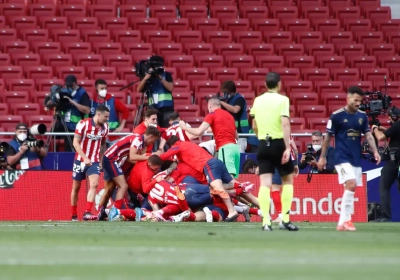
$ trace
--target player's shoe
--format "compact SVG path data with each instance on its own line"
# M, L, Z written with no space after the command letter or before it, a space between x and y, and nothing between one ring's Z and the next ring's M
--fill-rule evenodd
M135 213L136 215L135 220L136 222L140 222L142 217L145 215L142 209L137 207L135 209Z
M250 182L243 182L245 183L241 183L241 187L243 190L243 192L248 193L254 190L255 186L255 185Z
M71 221L79 221L77 215L73 215L71 219Z
M265 225L262 227L262 231L273 231L272 226L270 225Z
M102 206L101 205L99 212L97 216L98 221L105 221L107 217L107 215L104 207Z
M212 213L208 207L204 207L203 210L203 211L205 214L206 218L206 222L213 222L213 218Z
M237 214L231 217L227 217L224 221L225 222L235 222L237 219L239 215L240 214Z
M119 210L117 208L113 207L110 210L108 217L108 221L115 221L118 215L120 215Z
M245 222L250 222L250 215L249 213L250 207L246 205L246 206L241 207L243 208L243 212L242 213L245 219Z
M296 226L289 221L290 222L286 223L282 221L282 222L279 227L282 230L294 231L298 231L299 229L300 228Z
M166 222L166 220L165 219L159 211L153 211L152 213L153 219L154 217L157 221L162 222Z
M185 200L185 196L182 192L179 186L175 185L177 186L174 187L176 195L179 200Z
M189 217L190 215L190 211L188 210L185 211L175 216L173 216L171 217L173 222L182 222L184 219Z
M336 229L338 230L336 231L356 231L356 229L354 225L351 220L346 222L342 225L338 225Z
M85 212L87 213L84 213L83 218L84 221L89 221L98 220L97 216L93 215L89 212Z

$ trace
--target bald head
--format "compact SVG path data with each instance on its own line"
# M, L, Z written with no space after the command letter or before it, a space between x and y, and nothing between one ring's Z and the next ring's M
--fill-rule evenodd
M213 97L209 99L208 100L208 108L209 112L214 112L216 109L221 108L221 102L218 98L214 97Z

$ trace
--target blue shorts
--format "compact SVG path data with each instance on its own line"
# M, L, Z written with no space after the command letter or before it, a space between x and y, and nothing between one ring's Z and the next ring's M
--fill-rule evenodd
M153 210L150 204L149 205L148 196L147 194L144 194L142 195L144 199L142 202L141 208L144 209L151 211Z
M189 175L187 175L187 177L186 175L182 181L182 183L191 184L200 184L200 182L193 177Z
M204 173L206 176L208 182L210 183L216 180L222 180L222 182L226 184L232 181L234 179L233 178L229 173L225 165L222 161L215 158L211 158L213 159L208 160L204 167Z
M225 221L226 216L223 210L219 207L211 204L212 205L206 205L205 207L209 208L211 212L212 211L215 211L219 213L221 216L223 221L224 219Z
M212 204L212 198L210 194L210 190L209 186L205 185L197 184L188 184L184 193L185 195L186 200L190 208L195 209L203 206L208 204Z
M272 184L278 185L282 185L282 180L278 170L275 167L275 171L272 177Z
M72 179L76 181L81 181L86 179L86 176L96 175L100 175L100 168L99 163L95 162L90 166L85 165L84 162L78 161L80 160L75 160L73 166L73 170Z
M104 180L108 181L112 181L112 179L121 175L125 175L124 174L117 161L112 161L106 157L104 155L103 160L103 166L104 176Z

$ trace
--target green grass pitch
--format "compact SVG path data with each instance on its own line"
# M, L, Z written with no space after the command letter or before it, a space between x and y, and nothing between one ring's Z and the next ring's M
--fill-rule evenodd
M71 280L80 279L108 279L112 280L125 279L139 280L196 279L242 279L246 280L259 279L333 279L337 280L354 279L400 279L400 224L395 223L381 224L357 224L357 232L335 232L335 224L309 223L298 224L301 228L299 232L276 231L262 233L260 223L164 223L104 222L48 222L44 223L30 222L0 222L0 279L38 279L42 280L53 279Z

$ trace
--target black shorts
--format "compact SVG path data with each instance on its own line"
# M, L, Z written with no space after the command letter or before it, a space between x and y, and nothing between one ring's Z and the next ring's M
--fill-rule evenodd
M258 163L259 169L259 174L265 174L269 173L273 174L276 168L281 176L285 176L290 174L294 172L294 167L291 157L286 164L281 164L283 154L285 150L285 144L283 139L270 140L270 146L266 147L266 140L260 140L259 145L257 156Z

